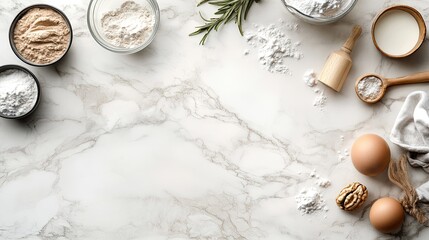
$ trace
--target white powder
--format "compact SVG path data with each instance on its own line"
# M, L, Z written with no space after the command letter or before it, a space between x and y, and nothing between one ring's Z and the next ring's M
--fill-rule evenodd
M366 77L359 81L358 86L358 92L359 96L365 100L374 100L380 95L382 88L382 84L383 86L382 80L378 78L373 76L368 76L370 77Z
M338 15L344 11L348 7L352 0L288 0L287 3L298 10L307 15L314 17L333 17Z
M325 178L320 178L316 181L316 185L318 185L318 186L323 188L327 188L331 185L331 181L329 179Z
M349 151L347 148L342 151L337 151L338 157L338 161L340 161L340 162L345 160L350 154L349 155Z
M255 24L256 32L250 32L245 34L246 39L249 45L253 47L258 49L258 53L259 61L264 67L264 68L270 72L276 73L291 74L289 68L285 62L286 58L300 59L302 57L302 53L298 49L300 43L298 42L293 43L291 39L286 36L284 32L280 28L273 24L266 27L261 27Z
M297 209L301 211L304 214L310 214L314 212L319 210L323 210L328 211L328 207L326 209L325 202L322 195L317 189L312 187L312 188L303 189L295 198L297 205Z
M155 21L155 15L153 11L146 6L140 5L133 1L127 1L122 4L120 8L113 11L108 12L102 16L101 23L102 28L107 41L115 46L125 48L134 48L143 44L148 41L154 31Z
M36 104L38 96L38 89L35 80L31 75L26 72L19 70L7 70L0 73L0 114L1 114L7 117L19 117L23 116L31 111Z
M327 98L325 94L324 95L324 91L320 91L319 89L315 89L318 91L316 93L318 94L315 98L313 102L313 106L317 108L321 111L323 111L325 108L327 102Z
M316 178L317 179L316 184L316 185L320 187L325 188L329 187L331 185L331 181L330 180L326 178L320 177L321 176L317 174L315 169L313 170L312 171L309 176L312 178Z
M317 94L314 100L313 101L313 106L317 108L322 112L325 108L327 101L327 97L324 93L324 91L322 91L318 88L314 89L314 94ZM303 76L303 80L306 85L307 86L312 88L312 87L316 86L318 82L317 75L313 69L307 69L304 74Z
M343 151L339 150L337 152L338 156L338 160L339 162L344 161L349 155L350 157L350 154L348 148L345 148ZM339 149L337 148L342 148L344 144L345 137L341 135L339 140L338 142L338 146L335 148Z
M303 80L307 86L312 87L314 87L318 82L316 74L313 69L307 69L303 76Z

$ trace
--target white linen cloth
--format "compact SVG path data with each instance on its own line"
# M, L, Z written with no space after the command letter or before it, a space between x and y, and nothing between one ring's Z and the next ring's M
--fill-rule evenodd
M410 164L414 167L422 167L425 171L429 172L429 98L427 93L422 91L417 91L408 95L398 115L390 136L390 140L404 149L408 151L408 159ZM416 189L421 201L429 202L429 181Z

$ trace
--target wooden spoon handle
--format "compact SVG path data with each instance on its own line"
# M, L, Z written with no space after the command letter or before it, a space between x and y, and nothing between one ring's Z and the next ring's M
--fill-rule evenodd
M387 82L388 86L398 85L414 83L420 83L429 82L429 71L425 72L423 72L414 74L412 75L396 78L391 79L387 79Z
M356 41L360 36L362 32L362 29L360 25L355 25L349 37L346 42L345 42L343 46L343 50L350 52L352 51Z

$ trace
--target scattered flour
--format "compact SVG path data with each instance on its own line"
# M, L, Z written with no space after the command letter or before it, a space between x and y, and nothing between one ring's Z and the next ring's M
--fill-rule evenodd
M348 7L352 0L287 0L288 4L305 14L314 17L333 17L341 13Z
M318 90L320 91L317 92L318 94L314 100L313 102L313 106L317 108L321 111L323 111L325 108L327 102L327 98L323 91Z
M311 188L304 189L300 191L300 192L295 198L297 205L297 209L301 211L304 214L310 214L316 211L321 210L328 211L328 209L325 204L325 202L323 198L323 195L315 188L311 187Z
M368 76L370 77L366 77L359 81L358 86L358 93L361 98L365 100L374 100L380 95L382 88L383 85L382 80L374 76Z
M285 61L286 58L301 59L303 55L298 48L301 42L292 42L292 40L286 36L282 29L274 24L265 27L265 26L254 25L256 31L246 33L245 37L249 45L257 49L258 49L258 55L260 64L268 71L274 73L291 74L290 70ZM291 27L293 31L298 28L297 24Z
M324 91L322 91L318 88L317 88L313 90L315 91L313 92L317 94L313 102L313 106L317 108L322 112L325 108L327 101L327 97L324 93ZM311 88L316 86L318 82L317 75L313 69L308 69L304 72L303 76L303 80L306 85Z
M339 150L337 152L338 156L338 160L339 162L344 161L349 155L350 157L350 154L348 148L345 148L343 151ZM344 143L344 138L345 140L344 136L340 136L340 139L337 147L342 147Z
M318 185L318 186L323 188L327 188L331 185L331 181L329 179L325 178L320 178L316 181L316 185Z
M317 174L315 169L313 169L311 173L308 175L312 178L316 178L317 179L316 184L316 185L320 187L325 188L329 187L331 185L331 181L330 180L326 178L320 177L321 176Z

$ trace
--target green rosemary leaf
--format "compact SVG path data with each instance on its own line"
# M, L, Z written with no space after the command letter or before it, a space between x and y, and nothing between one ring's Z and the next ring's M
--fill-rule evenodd
M244 16L243 19L246 20L247 18L248 13L250 9L254 2L258 2L258 0L254 1L256 0L249 0L247 3L245 10Z
M203 0L197 4L198 7L210 1L208 0Z
M204 32L206 32L207 29L203 28L201 28L189 34L189 36L195 36L200 34Z
M211 21L203 17L202 13L200 11L199 13L200 17L206 22L210 22Z
M245 4L249 2L247 2L242 5L241 6L238 10L237 19L237 23L240 34L243 36L242 22L244 11L245 13Z
M240 1L242 0L209 0L209 4L217 6L229 5L230 6L235 4Z
M197 26L195 31L189 34L191 36L202 34L204 34L199 44L204 45L209 35L213 30L218 31L221 26L225 24L234 20L238 27L240 34L243 35L243 31L242 24L247 18L247 16L251 7L255 2L259 2L261 0L203 0L196 6L200 6L206 3L214 6L218 7L217 11L213 14L216 16L209 19L204 18L200 12L201 19L205 22L203 25Z

